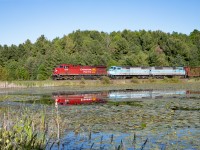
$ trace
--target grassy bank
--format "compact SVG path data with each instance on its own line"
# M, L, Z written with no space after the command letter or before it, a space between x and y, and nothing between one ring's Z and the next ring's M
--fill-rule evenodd
M174 83L180 83L184 84L191 83L200 83L200 79L199 78L193 79L186 79L172 78L156 79L152 78L146 79L137 79L137 78L117 80L112 80L106 77L101 80L87 80L83 79L79 80L59 80L57 81L53 80L35 81L0 81L0 88L18 88L37 87L45 87L64 86L96 86L96 87L100 86L117 85L115 86L122 85L130 85L145 84L149 84L153 83L157 84Z

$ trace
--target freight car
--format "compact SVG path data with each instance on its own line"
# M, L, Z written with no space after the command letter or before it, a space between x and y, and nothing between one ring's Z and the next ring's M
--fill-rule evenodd
M79 79L83 78L88 79L86 78L93 79L97 79L101 77L102 76L106 76L107 74L106 66L86 66L76 65L66 64L62 64L58 66L54 69L52 76L53 79L71 79Z
M151 77L155 78L174 77L186 78L195 77L200 77L200 67L136 67L126 66L128 67L120 66L112 66L107 70L106 66L85 66L77 65L65 64L61 64L54 69L52 76L52 78L57 80L62 79L79 79L83 78L88 79L99 79L103 76L107 76L113 79L125 79L135 77L143 79Z
M200 67L185 67L185 72L186 70L187 77L200 77Z

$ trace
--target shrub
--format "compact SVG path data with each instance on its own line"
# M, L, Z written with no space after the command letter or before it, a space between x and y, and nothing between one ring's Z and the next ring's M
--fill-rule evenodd
M138 83L136 84L140 83L140 81L137 77L133 77L131 80L131 83Z
M198 77L197 77L193 80L198 81L200 81L200 78Z
M171 78L165 77L164 77L163 81L167 83L179 83L180 82L180 78L177 76Z
M104 84L110 84L111 82L109 77L103 76L101 80L101 83Z
M151 76L148 80L148 82L152 83L155 82L157 82L155 81L157 80L152 77Z
M167 77L164 77L163 81L167 83L171 80Z
M176 77L174 77L170 80L174 83L179 83L180 81L180 79L177 75Z
M85 79L83 78L81 78L80 84L85 84Z

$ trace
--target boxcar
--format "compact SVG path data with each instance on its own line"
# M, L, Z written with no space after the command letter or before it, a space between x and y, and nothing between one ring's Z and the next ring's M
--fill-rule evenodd
M200 77L200 67L185 67L185 69L187 77Z

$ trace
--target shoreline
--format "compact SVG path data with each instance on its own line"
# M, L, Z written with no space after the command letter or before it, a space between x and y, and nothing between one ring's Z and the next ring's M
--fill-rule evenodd
M176 84L174 85L183 84L196 84L200 83L200 79L180 79L176 80L168 79L167 80L163 79L123 79L119 80L110 80L106 82L104 82L101 80L56 80L52 80L32 81L0 81L0 89L10 89L10 88L14 89L23 88L42 87L60 87L64 86L75 87L79 86L86 87L96 87L121 86L135 86L148 84L158 84L156 85L163 84Z

